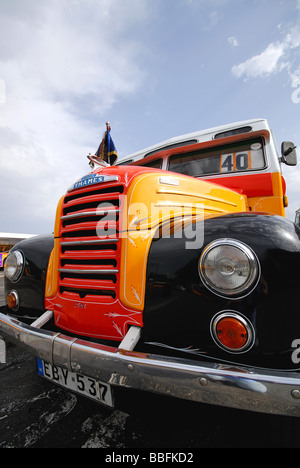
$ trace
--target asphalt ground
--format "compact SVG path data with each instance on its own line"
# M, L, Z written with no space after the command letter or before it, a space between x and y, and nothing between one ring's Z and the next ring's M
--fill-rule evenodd
M74 394L49 382L38 376L35 358L16 346L6 342L6 362L0 365L0 448L100 448L97 461L121 461L136 464L167 461L182 462L184 456L192 462L201 461L201 448L261 448L300 447L300 419L261 414L211 406L138 392L126 391L116 394L116 408L109 409L91 400ZM0 304L4 304L3 289L3 273L0 272ZM169 458L164 460L165 453L169 453ZM138 460L129 457L140 455Z

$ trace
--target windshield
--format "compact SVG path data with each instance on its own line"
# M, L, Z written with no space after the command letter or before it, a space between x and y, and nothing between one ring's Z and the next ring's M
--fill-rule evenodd
M257 170L263 169L266 165L264 156L262 139L258 138L244 142L215 148L200 150L199 151L171 156L169 162L169 171L177 172L195 177L204 175L223 174Z

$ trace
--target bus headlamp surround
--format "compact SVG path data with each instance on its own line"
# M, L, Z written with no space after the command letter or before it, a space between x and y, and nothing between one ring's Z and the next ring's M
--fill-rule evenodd
M5 262L4 269L4 273L7 279L13 282L17 282L21 275L23 271L24 265L24 257L21 251L17 250L16 250L8 254Z
M259 262L255 254L250 247L240 241L233 239L219 239L210 243L204 250L200 258L199 267L200 277L207 288L219 296L233 299L242 297L250 293L256 287L260 274L260 267Z

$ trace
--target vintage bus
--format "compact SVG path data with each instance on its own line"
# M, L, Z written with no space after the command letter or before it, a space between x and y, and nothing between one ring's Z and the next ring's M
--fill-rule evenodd
M293 168L297 163L295 145L289 141L282 142L280 153L277 149L267 120L257 119L210 129L168 140L127 157L116 166L100 165L97 156L90 158L95 168L72 185L59 200L53 234L22 241L11 250L5 265L5 284L6 312L0 314L0 332L7 339L24 347L36 356L38 373L42 376L111 407L123 388L153 392L184 399L248 410L300 417L300 317L299 312L300 256L300 229L285 217L288 190L281 171L283 163Z

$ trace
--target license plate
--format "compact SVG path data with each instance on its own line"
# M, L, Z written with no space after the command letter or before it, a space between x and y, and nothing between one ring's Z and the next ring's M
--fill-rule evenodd
M108 406L113 407L113 399L111 387L109 384L103 382L68 370L57 366L53 366L45 361L37 358L37 366L39 375L77 393L96 400Z

